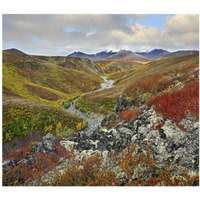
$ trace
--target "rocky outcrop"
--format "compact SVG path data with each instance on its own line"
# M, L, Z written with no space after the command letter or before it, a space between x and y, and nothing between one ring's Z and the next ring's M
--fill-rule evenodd
M174 176L179 176L181 173L181 169L187 169L192 173L198 173L199 169L199 121L195 119L190 115L180 123L188 130L182 130L169 120L165 120L154 111L153 107L149 107L145 106L141 107L141 111L139 117L128 122L121 120L113 127L107 126L110 119L116 119L116 113L122 110L128 106L124 97L121 97L117 105L115 113L110 114L107 118L103 120L100 127L90 134L80 133L78 137L70 141L60 141L52 135L48 134L42 138L39 142L34 145L32 149L33 154L39 152L48 154L52 153L56 153L56 147L60 145L64 146L66 150L73 150L74 154L74 162L80 162L83 157L90 157L97 153L100 154L104 161L103 161L102 165L106 164L117 176L122 182L126 180L126 174L121 170L119 166L112 162L111 158L116 152L120 155L120 149L128 148L125 144L133 144L137 146L132 154L139 155L146 152L144 147L151 148L152 153L152 157L158 169L168 169L170 165L173 167L173 172ZM136 179L138 171L140 171L141 175L144 179L149 176L148 171L145 167L137 165L132 176L132 180ZM64 159L57 167L58 171L63 172L66 165L69 165L68 159ZM3 169L5 169L16 164L11 160L3 162ZM30 165L32 157L30 156L27 160L19 161ZM46 175L41 179L48 181L48 175ZM161 124L160 128L154 128Z
M60 141L54 136L51 134L49 133L45 136L37 143L32 147L32 152L35 153L41 152L42 153L46 153L48 154L56 151L56 146L59 145L60 145Z
M156 163L161 167L167 167L170 163L177 167L180 165L189 169L192 170L198 171L199 156L198 151L199 153L199 122L193 118L189 117L183 121L187 132L182 130L175 125L169 120L164 121L162 117L156 114L152 107L151 108L144 106L141 111L139 117L135 119L128 122L121 122L114 127L109 129L101 129L97 130L90 135L86 135L82 134L76 140L74 145L74 149L78 150L79 152L92 150L93 151L98 151L102 152L107 151L109 152L118 150L124 148L124 143L128 143L137 144L138 148L136 153L140 153L143 152L142 147L147 144L152 144L152 149L153 157ZM160 130L152 128L161 123L164 123Z
M125 100L127 99L123 96L119 98L118 97L116 108L115 109L116 113L119 113L124 110L128 107L130 106L130 104L128 100Z

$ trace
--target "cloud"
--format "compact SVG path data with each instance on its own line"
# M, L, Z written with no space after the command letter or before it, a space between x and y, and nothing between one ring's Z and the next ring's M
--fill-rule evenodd
M166 31L168 31L172 33L178 34L182 34L190 32L194 32L198 33L199 31L199 16L194 14L189 15L185 15L181 14L180 15L176 15L172 17L168 17L165 23L166 27Z
M13 47L18 48L30 54L57 55L66 55L76 50L92 53L104 50L111 50L129 49L133 51L146 50L157 48L165 48L169 50L184 49L198 49L199 39L199 22L198 15L177 15L166 18L164 30L159 30L158 28L149 26L147 27L137 22L141 19L148 21L149 15L35 15L7 15L3 15L3 48L9 48Z
M86 37L91 36L95 34L95 32L87 32L85 35Z

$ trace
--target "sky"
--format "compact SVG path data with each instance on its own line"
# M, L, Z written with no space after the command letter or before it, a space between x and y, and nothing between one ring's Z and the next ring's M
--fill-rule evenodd
M36 55L44 55L65 56L75 51L81 51L87 53L94 53L102 51L109 51L130 50L134 52L143 51L149 51L156 48L162 48L169 51L186 50L199 50L199 15L191 14L169 14L157 14L153 15L143 14L81 14L83 15L75 14L49 14L51 15L45 14L41 15L37 14L3 14L3 49L16 48L26 53Z

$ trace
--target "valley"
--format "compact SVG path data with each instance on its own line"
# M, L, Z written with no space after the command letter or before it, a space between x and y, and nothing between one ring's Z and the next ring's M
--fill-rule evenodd
M87 134L85 135L92 134L100 125L102 121L105 117L105 116L101 114L99 115L93 112L88 115L86 113L88 112L84 110L80 110L75 107L77 107L76 104L77 100L81 97L77 97L79 98L74 99L70 104L68 108L66 108L63 106L66 111L71 113L77 115L86 121L88 126L86 130L81 131L80 134ZM82 94L82 96L93 93L93 94L96 92L105 90L113 87L113 85L114 81L110 80L106 80L108 79L104 76L101 77L104 79L104 82L102 83L100 88L96 90Z
M4 175L3 180L3 185L115 185L198 185L199 133L199 53L195 51L189 51L169 52L157 49L147 54L122 50L118 52L102 52L88 55L81 52L76 52L66 56L45 56L29 55L16 49L12 49L3 51L3 162Z

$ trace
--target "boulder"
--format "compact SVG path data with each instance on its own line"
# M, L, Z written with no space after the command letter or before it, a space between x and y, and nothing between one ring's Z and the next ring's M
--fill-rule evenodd
M128 107L130 107L130 104L128 100L123 96L119 98L118 97L116 108L115 109L116 113L119 113L126 109Z
M5 169L10 169L8 168L13 167L17 164L11 159L9 160L7 160L3 161L2 166L3 171Z
M46 153L48 154L54 152L55 154L56 150L56 147L61 144L60 143L58 139L54 136L51 134L49 133L45 136L37 143L32 147L32 152L35 153L41 152L42 153Z
M70 150L74 148L74 147L77 143L78 142L68 141L60 141L60 144L65 147L66 150Z

